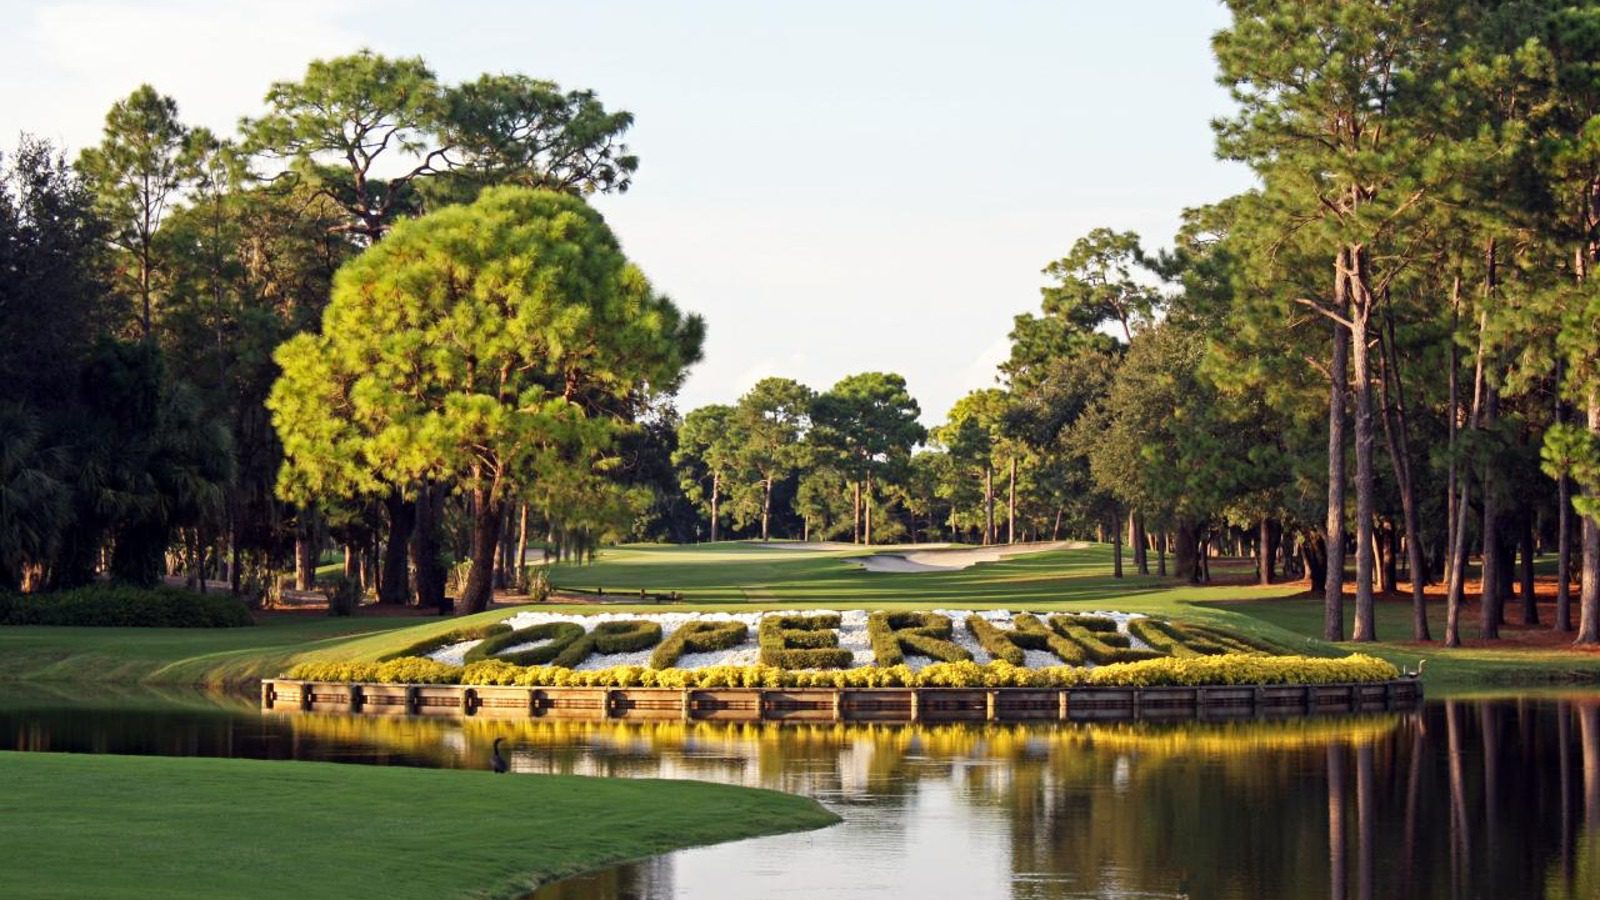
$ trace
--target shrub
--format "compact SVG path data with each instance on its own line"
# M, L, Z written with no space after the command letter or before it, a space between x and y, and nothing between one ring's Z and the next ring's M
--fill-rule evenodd
M1062 614L1061 618L1070 619L1072 624L1089 631L1098 633L1107 632L1118 632L1118 626L1116 620L1110 617L1088 614Z
M1173 632L1168 623L1154 618L1145 617L1129 620L1129 631L1154 650L1175 657L1192 657L1200 654L1185 646L1177 634Z
M972 659L970 652L949 640L953 630L951 620L946 616L925 612L873 612L868 619L868 632L877 666L890 667L904 664L904 653L925 656L940 661L952 662Z
M455 629L438 635L415 642L401 649L380 657L380 662L403 657L425 657L445 647L466 641L487 639L499 634L508 633L512 630L510 626L502 622L497 622Z
M682 625L657 647L651 657L649 664L652 669L664 669L673 667L683 654L691 652L700 653L728 649L748 640L749 630L745 623L737 621L719 621L695 620Z
M534 602L546 602L549 598L551 591L547 567L543 564L523 566L519 575L518 587L521 591L529 596Z
M322 682L354 682L396 684L459 684L463 669L428 659L415 657L401 657L382 662L360 663L301 663L291 668L285 677L296 680Z
M1153 659L1161 655L1152 651L1115 646L1101 639L1106 634L1093 632L1078 625L1074 620L1081 617L1054 615L1049 618L1050 627L1060 635L1073 641L1081 647L1086 658L1097 665Z
M327 599L329 616L346 617L353 615L361 603L362 591L359 581L338 574L324 579L320 589Z
M15 594L0 592L0 625L34 625L88 627L220 628L249 626L254 624L246 604L236 597L216 594L199 594L167 587L145 588L108 583L97 583L73 589L41 594Z
M903 666L826 671L798 671L769 666L717 666L691 670L623 666L584 671L552 666L516 666L496 659L455 668L427 659L403 658L381 663L304 663L291 668L285 677L306 681L582 687L591 686L689 688L750 687L1045 687L1102 686L1135 687L1359 683L1389 680L1399 677L1399 671L1389 662L1359 653L1339 659L1231 654L1182 658L1167 657L1106 665L1092 670L1068 665L1031 670L1000 660L981 665L971 661L933 663L916 673Z
M643 620L625 620L600 623L593 629L568 645L550 660L551 665L570 668L577 666L594 653L609 654L632 652L648 648L660 642L662 637L662 629L659 623Z
M467 651L463 661L470 663L493 658L519 665L534 665L548 663L586 635L583 626L573 622L550 622L512 631L507 625ZM497 653L504 648L535 642L547 642L531 648L497 657Z
M1013 642L1027 649L1045 650L1056 656L1063 664L1071 666L1082 666L1086 660L1085 652L1078 643L1054 632L1047 625L1032 614L1020 614L1014 618Z
M837 629L842 621L838 614L811 615L764 616L757 631L761 663L780 669L824 669L847 668L853 661L853 653L838 646Z
M1012 640L1014 632L1007 632L975 613L966 617L965 626L988 655L995 660L1002 660L1012 665L1021 666L1025 660L1025 650Z

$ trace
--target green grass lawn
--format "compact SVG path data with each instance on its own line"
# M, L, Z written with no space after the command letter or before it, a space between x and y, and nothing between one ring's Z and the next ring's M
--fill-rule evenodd
M201 685L218 686L243 683L279 672L304 654L326 646L338 645L354 636L394 631L415 625L418 620L407 618L338 618L312 615L268 617L254 627L219 629L134 628L0 627L0 680L71 681Z
M839 819L811 800L778 792L690 781L592 778L545 775L494 776L487 772L300 762L0 752L0 842L7 862L0 869L0 895L8 898L353 897L417 898L515 896L554 878L690 846L826 826Z
M1111 548L1104 545L1036 553L950 572L870 573L847 559L894 548L853 548L823 552L784 550L752 542L691 546L638 545L604 550L593 565L557 565L551 572L555 586L619 593L680 591L683 605L619 604L568 606L573 612L702 609L737 611L794 608L1023 608L1040 611L1111 609L1166 615L1230 626L1313 655L1341 655L1357 648L1410 667L1426 656L1429 691L1600 681L1600 654L1514 646L1446 650L1438 645L1408 646L1410 612L1407 603L1388 601L1378 607L1379 634L1389 643L1331 645L1320 641L1322 604L1295 584L1265 587L1244 584L1196 586L1148 575L1111 578ZM499 609L466 618L275 619L255 628L214 631L131 629L0 628L0 679L137 680L149 683L220 684L274 675L298 661L373 660L423 638L473 622L507 617L513 610ZM1248 563L1216 562L1213 574L1248 576ZM1441 602L1432 607L1435 635L1442 635L1444 610ZM1470 616L1462 632L1469 641L1478 634Z

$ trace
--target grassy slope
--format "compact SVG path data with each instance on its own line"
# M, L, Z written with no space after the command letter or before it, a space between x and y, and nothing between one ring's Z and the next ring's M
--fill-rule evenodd
M281 671L303 654L364 634L388 632L415 625L417 620L402 618L371 618L335 619L321 616L268 618L255 627L226 629L177 629L16 627L0 628L0 679L126 682L219 685L244 682Z
M1111 579L1109 546L1033 554L953 572L868 573L844 560L869 551L799 552L743 543L689 546L635 546L606 550L595 565L555 567L552 574L555 585L620 593L677 590L686 595L683 606L607 605L605 611L711 608L729 610L862 606L876 608L1027 608L1037 610L1112 609L1170 615L1228 625L1314 655L1341 655L1356 645L1333 646L1312 638L1321 631L1321 601L1296 597L1298 585L1192 587L1149 576ZM128 677L162 683L217 683L275 674L296 660L374 659L424 637L472 622L503 617L512 611L501 609L464 619L281 620L228 633L83 629L0 629L0 678L89 680ZM1506 648L1450 650L1385 643L1360 648L1409 666L1426 656L1431 691L1577 680L1600 681L1600 654ZM1410 633L1407 606L1385 603L1379 607L1379 635L1400 637ZM1443 608L1435 607L1436 634L1442 633ZM1468 624L1463 635L1470 640L1477 632ZM572 608L573 612L596 611L592 605Z
M825 826L839 820L812 800L776 792L697 782L536 775L497 778L486 772L237 760L0 752L0 840L9 862L0 868L0 897L413 897L514 896L555 877L694 845Z

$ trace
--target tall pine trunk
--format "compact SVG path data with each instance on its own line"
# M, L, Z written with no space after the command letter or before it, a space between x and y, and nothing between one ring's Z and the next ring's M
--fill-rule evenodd
M520 589L526 589L529 585L529 579L525 579L523 574L527 567L528 527L528 504L524 502L519 504L518 525L513 575L513 583Z
M866 545L871 546L873 542L872 529L872 513L873 479L870 472L866 475L863 499L864 541Z
M1469 507L1472 469L1471 465L1459 468L1457 510L1454 533L1451 537L1450 566L1447 593L1447 611L1445 645L1450 648L1460 646L1459 627L1460 609L1463 597L1467 559L1467 511ZM1476 431L1484 390L1484 357L1486 344L1487 310L1480 312L1478 327L1478 343L1476 352L1472 402L1466 425L1468 431Z
M713 483L710 503L711 507L710 540L713 544L719 540L719 512L721 479L720 470L713 473Z
M1356 471L1356 610L1352 641L1369 642L1377 639L1373 590L1374 570L1373 522L1374 512L1374 489L1371 372L1369 362L1368 324L1372 304L1365 272L1366 250L1358 246L1346 251L1352 264L1350 313L1351 321L1352 370L1356 402L1355 427Z
M1119 579L1124 577L1123 568L1123 544L1121 523L1116 521L1119 517L1114 514L1112 530L1114 549L1114 558L1113 577Z
M448 610L446 595L446 574L442 565L439 531L444 491L441 486L425 480L419 487L416 508L416 524L413 530L410 549L418 606L437 608L441 614Z
M1536 547L1535 525L1531 509L1523 517L1519 546L1521 561L1520 566L1519 591L1521 603L1523 623L1527 625L1539 625L1535 587L1534 558Z
M985 530L983 544L992 546L996 541L995 518L995 495L993 485L993 465L986 465L984 476L985 508Z
M384 503L388 516L388 537L383 549L380 575L378 581L379 602L388 605L404 605L408 601L410 594L407 569L408 549L416 523L416 502L405 498L399 489L394 489L385 499Z
M1553 630L1561 633L1572 632L1571 605L1572 522L1571 515L1572 484L1569 475L1563 474L1558 478L1557 543L1557 578ZM1564 363L1558 358L1556 366L1556 396L1554 419L1559 424L1565 423L1567 416L1567 407L1561 398L1561 392L1564 387Z
M1333 346L1329 371L1330 379L1328 467L1328 491L1326 529L1326 563L1324 583L1324 640L1344 641L1343 592L1345 533L1345 401L1349 331L1337 321L1333 325ZM1336 296L1342 300L1347 294L1346 281L1341 267L1336 284Z
M1130 514L1130 542L1132 546L1136 571L1141 575L1149 575L1148 554L1147 546L1148 537L1143 516L1136 511Z
M1502 568L1498 526L1500 516L1496 494L1496 477L1494 460L1486 461L1482 478L1482 584L1480 608L1480 625L1484 639L1498 639L1499 627L1503 617ZM1498 412L1498 391L1491 385L1485 385L1484 422L1485 430L1492 430L1496 424Z
M466 614L484 611L492 603L495 550L499 542L503 510L502 504L494 498L489 487L478 487L472 491L472 512L471 559L468 577L460 599L460 612Z
M1431 640L1424 591L1426 577L1423 562L1421 533L1415 482L1409 451L1409 427L1406 402L1392 315L1386 315L1387 334L1382 342L1384 399L1383 422L1386 443L1401 498L1413 614L1413 639L1417 641ZM1391 411L1389 386L1393 383L1393 406Z
M1012 457L1009 462L1008 507L1008 543L1016 543L1017 485L1017 476L1018 464L1016 458Z
M1600 644L1600 525L1589 515L1582 517L1582 579L1580 595L1580 621L1575 643L1582 645ZM1590 432L1600 437L1600 390L1591 389L1587 405L1587 418ZM1600 491L1592 483L1584 486L1583 494L1592 501L1600 500Z

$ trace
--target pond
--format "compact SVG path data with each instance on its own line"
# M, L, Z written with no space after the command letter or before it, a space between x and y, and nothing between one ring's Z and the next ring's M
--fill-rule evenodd
M258 713L253 698L180 692L83 695L0 685L0 749L236 756L418 766L485 767L493 738L507 737L514 771L703 779L810 794L842 814L846 822L832 829L688 850L550 885L534 897L554 898L947 897L982 898L1151 897L1600 897L1600 694L1431 702L1418 712L1224 723L895 726L812 726L508 722Z

